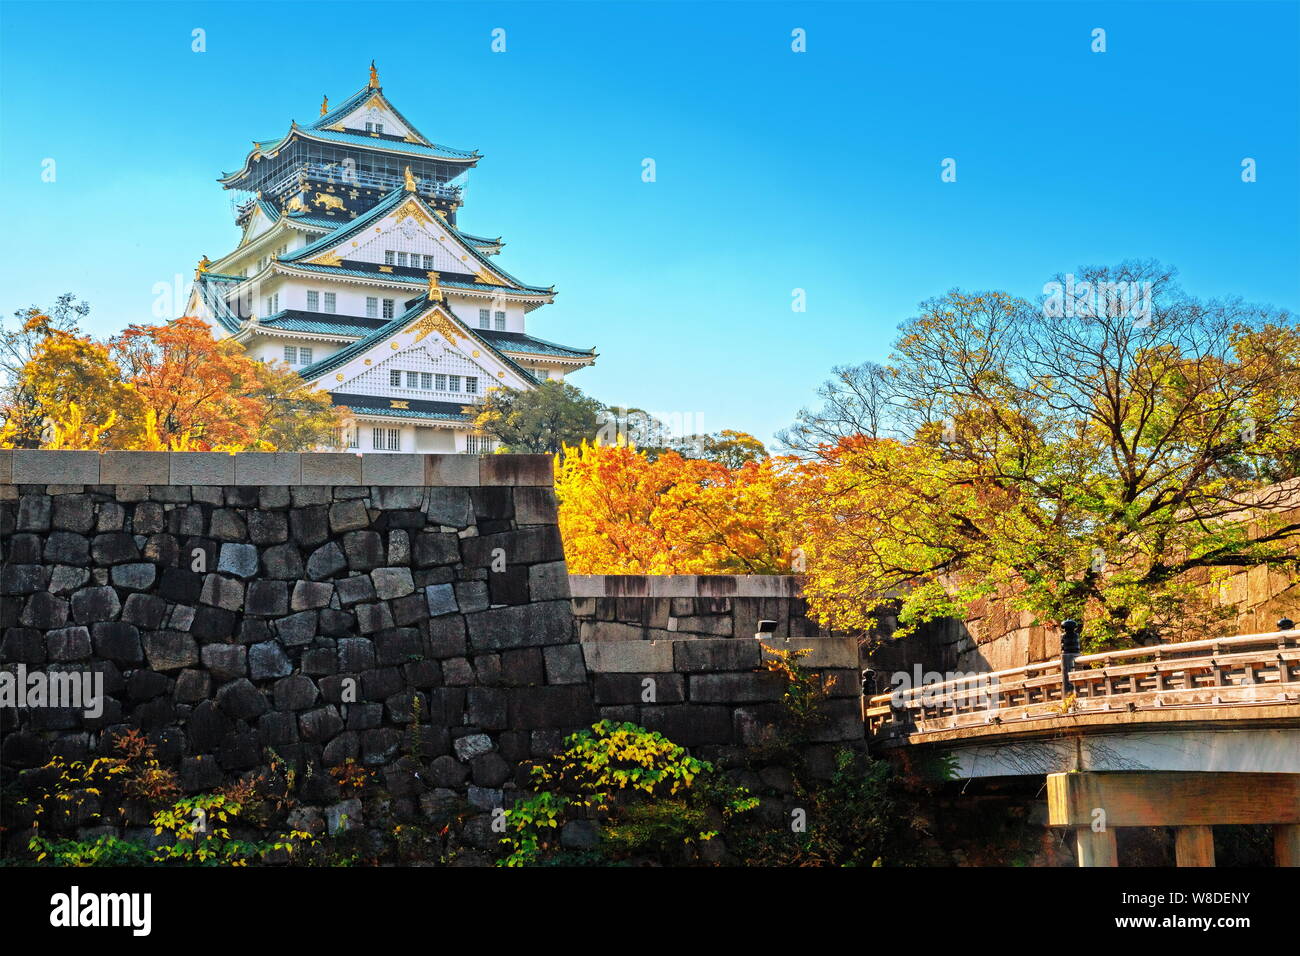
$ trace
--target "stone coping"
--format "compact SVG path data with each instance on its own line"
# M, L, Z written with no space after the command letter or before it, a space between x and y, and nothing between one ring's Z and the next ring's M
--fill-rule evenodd
M306 485L343 486L553 486L553 465L551 455L501 455L238 452L69 451L38 449L4 449L0 451L0 485L196 485L295 486Z
M644 597L649 598L692 597L739 597L792 598L800 596L798 578L792 575L588 575L570 574L569 579L572 598L606 597Z

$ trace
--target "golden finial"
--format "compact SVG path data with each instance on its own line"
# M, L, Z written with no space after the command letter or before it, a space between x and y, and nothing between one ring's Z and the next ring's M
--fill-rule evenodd
M328 96L324 94L320 110L320 115L325 116L328 112Z
M441 301L443 296L438 281L438 273L434 271L427 272L428 281L427 296L430 301Z
M379 88L379 80L377 71L374 60L372 60L369 73L369 88Z
M417 189L417 184L409 166L407 166L404 171L405 183L405 189L409 192L415 192Z
M210 259L204 254L198 262L195 272L195 279L197 280L200 275L207 272L211 264Z

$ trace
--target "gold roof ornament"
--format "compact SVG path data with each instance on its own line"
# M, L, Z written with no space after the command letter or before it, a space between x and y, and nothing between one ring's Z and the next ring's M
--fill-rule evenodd
M417 189L417 184L410 167L406 166L404 171L405 185L406 192L415 192Z
M320 110L320 114L323 118L328 112L328 96L324 94Z
M209 269L211 265L211 260L205 255L198 261L195 272L195 279L197 280L201 274L206 273Z
M372 59L369 72L369 88L375 89L379 88L379 79L374 60Z
M440 301L444 298L438 282L439 274L435 271L431 271L427 273L428 281L427 296L430 301Z

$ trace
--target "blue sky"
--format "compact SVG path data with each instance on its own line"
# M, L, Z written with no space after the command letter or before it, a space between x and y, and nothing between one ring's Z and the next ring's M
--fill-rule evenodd
M600 362L571 380L606 403L701 415L705 431L739 427L766 440L808 401L833 364L884 358L896 327L922 300L957 286L1034 296L1054 273L1141 256L1173 264L1194 295L1233 295L1294 310L1300 303L1300 77L1297 3L549 3L0 4L0 175L8 188L0 251L0 307L5 314L70 289L93 304L91 331L104 335L151 316L155 285L229 250L238 238L218 173L238 167L250 145L315 116L323 93L336 102L363 86L373 56L387 95L430 138L483 152L459 223L468 231L506 238L501 263L526 282L558 286L557 303L533 314L530 332L559 342L599 348ZM1257 160L1258 182L1241 183L1242 158ZM1107 53L1090 52L1091 30L1106 29ZM807 53L791 52L791 29L807 30ZM940 163L957 159L957 182L941 183ZM190 52L193 28L206 30L207 53ZM491 30L506 29L506 53L491 52ZM43 159L57 160L57 182L41 182ZM790 310L794 288L806 289L807 312ZM642 159L656 160L657 182L642 182Z

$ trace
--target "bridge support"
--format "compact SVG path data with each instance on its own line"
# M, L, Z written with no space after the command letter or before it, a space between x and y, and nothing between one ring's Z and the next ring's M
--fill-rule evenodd
M1176 857L1178 866L1214 866L1213 825L1273 824L1275 835L1275 860L1278 866L1300 866L1300 774L1171 772L1078 772L1048 774L1049 825L1075 829L1079 866L1117 866L1114 827L1176 826Z
M1216 864L1213 838L1213 829L1210 825L1177 827L1175 831L1175 857L1177 867L1212 867Z
M1274 825L1275 862L1277 866L1300 867L1300 825Z

